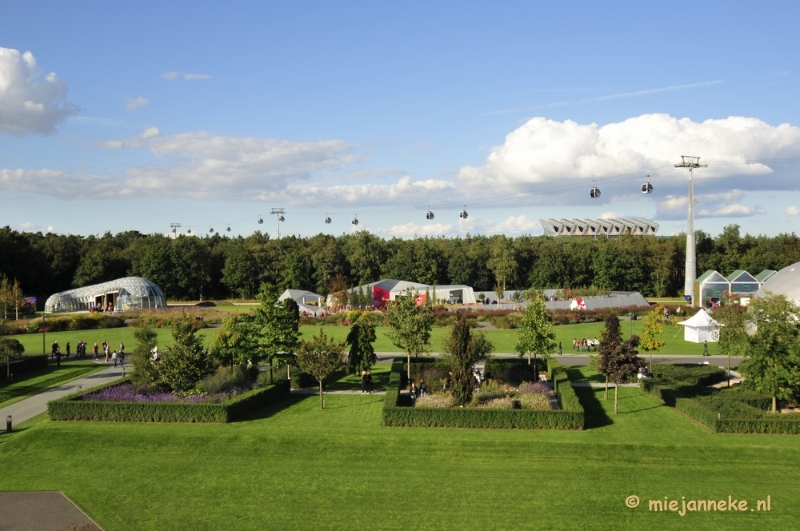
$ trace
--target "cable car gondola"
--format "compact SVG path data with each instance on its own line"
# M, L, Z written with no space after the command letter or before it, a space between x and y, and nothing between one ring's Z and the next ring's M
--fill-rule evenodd
M209 229L209 233L213 233L215 232L213 228L214 227L210 227Z
M459 214L459 218L462 219L466 219L468 218L468 214L465 208L464 208ZM463 206L465 207L465 205Z
M326 212L325 220L323 221L327 224L328 224L332 223L332 221L328 214Z
M259 214L257 222L259 224L263 224L263 220Z
M360 223L359 222L357 218L357 213L351 222L352 225L356 226Z
M651 176L647 175L648 181L641 186L641 192L644 194L648 194L652 193L653 189L653 187L651 183L650 182L650 177Z
M280 222L284 222L285 221L285 217L282 215L281 214L278 218L279 223Z
M435 217L433 212L428 208L428 210L426 214L426 219L429 220L433 220L434 218Z
M191 235L192 233L191 229L187 229L186 233L187 235Z
M601 194L600 189L594 186L594 180L592 183L592 187L590 191L590 197L593 198L599 198Z
M231 232L231 229L229 224L226 229L226 232Z

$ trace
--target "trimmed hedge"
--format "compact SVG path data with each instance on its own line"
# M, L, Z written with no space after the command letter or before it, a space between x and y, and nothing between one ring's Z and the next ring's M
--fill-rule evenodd
M662 400L665 404L674 408L707 427L715 433L795 434L800 434L800 414L776 414L766 411L771 406L771 396L734 389L717 391L710 390L707 386L711 383L724 380L724 370L711 368L704 370L698 367L693 374L686 374L687 367L679 367L674 370L660 371L654 369L654 374L672 376L680 381L662 377L642 379L639 385L644 391Z
M545 361L538 357L535 361L531 359L531 365L528 366L527 357L513 359L506 359L488 358L484 364L484 375L486 379L496 379L502 377L504 371L515 368L521 368L527 370L533 375L533 368L535 364L539 371L544 371L546 366Z
M79 394L48 402L48 413L51 420L80 420L138 422L211 422L227 423L242 417L256 410L281 400L289 396L289 381L280 379L275 385L258 388L235 397L223 403L141 402L111 402L83 400L83 396L114 385L118 385L122 382L115 382L111 385L95 387Z
M35 356L28 356L10 362L10 373L16 376L42 368L46 367L48 363L48 359L47 355L39 355ZM5 379L7 374L5 363L1 363L0 366L0 380Z
M543 410L468 408L430 408L408 407L412 404L406 404L407 395L400 395L405 358L395 358L387 387L383 411L383 426L489 428L556 429L584 429L584 411L571 387L567 384L563 386L562 410ZM566 375L562 371L560 377L566 382Z

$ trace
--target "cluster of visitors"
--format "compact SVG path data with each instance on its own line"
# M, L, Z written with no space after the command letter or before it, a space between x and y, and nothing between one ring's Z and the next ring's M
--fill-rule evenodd
M414 380L410 381L409 393L412 401L415 401L418 397L427 395L427 386L424 379L420 378L419 386L417 386Z
M80 340L76 347L76 359L86 358L86 346L87 344L85 340ZM67 353L67 358L69 358L70 352L70 345L68 342L66 347Z
M329 314L327 313L323 310L319 310L319 311L310 312L306 311L303 311L302 314L303 317L309 317L320 318L324 317Z
M573 350L579 352L597 350L599 347L600 343L597 338L591 339L592 338L587 339L577 340L577 338L574 338L573 343Z
M370 370L362 370L361 377L361 387L362 393L367 393L371 394L373 391L373 378Z
M643 367L639 367L637 377L640 381L643 378L649 378L650 376L649 370L647 366Z

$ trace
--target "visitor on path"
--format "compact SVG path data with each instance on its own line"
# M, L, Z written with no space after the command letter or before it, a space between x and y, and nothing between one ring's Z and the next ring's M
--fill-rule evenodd
M707 341L708 340L704 341L704 345L703 356L710 356L708 349L708 345Z
M427 387L425 381L421 377L419 386L420 396L424 396L423 397L427 395Z
M562 356L563 356L562 342L559 342L558 346L559 352L558 350L560 358Z
M59 348L58 341L54 341L54 342L51 347L51 359L55 358L57 353L58 351L59 353Z
M112 359L115 368L117 367L118 355L116 351L115 350L112 354Z
M367 370L365 378L367 392L371 394L373 391L373 380L371 372L371 370Z
M120 363L120 367L123 367L124 363L125 355L124 350L119 352L118 358Z
M366 377L367 373L366 370L362 370L361 375L361 390L362 394L366 393L367 389L367 382Z
M93 359L96 361L98 358L98 345L95 341L93 348Z
M70 342L67 342L66 347L66 358L69 359L71 352L71 347Z
M410 389L409 391L412 402L416 400L417 394L417 389L414 381L412 380L410 385Z

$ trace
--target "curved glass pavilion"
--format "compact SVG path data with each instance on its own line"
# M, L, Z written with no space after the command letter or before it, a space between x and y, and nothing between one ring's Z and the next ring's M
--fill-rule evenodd
M45 312L50 313L87 311L92 307L106 309L113 308L114 311L120 311L137 309L162 308L167 306L166 298L161 288L151 281L140 277L126 277L120 279L90 286L86 286L54 294L49 297L45 303Z

